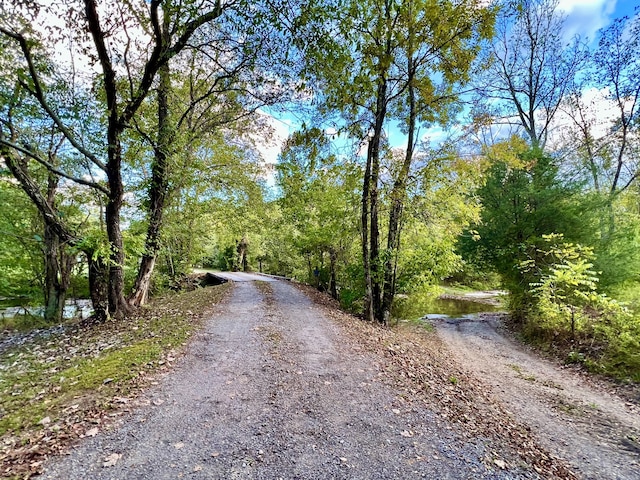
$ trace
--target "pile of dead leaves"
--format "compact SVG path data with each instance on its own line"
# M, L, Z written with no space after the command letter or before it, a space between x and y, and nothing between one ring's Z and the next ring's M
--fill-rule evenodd
M181 353L188 338L229 289L228 284L160 298L124 320L99 323L86 322L53 327L26 333L3 332L0 336L0 475L4 478L27 478L39 472L45 458L63 451L76 439L95 435L134 406L141 391L153 383L158 375L168 370Z
M502 450L486 460L499 468L505 468L511 463L525 463L545 478L568 480L578 478L564 461L555 457L541 447L528 427L517 421L492 395L489 388L460 367L448 353L446 347L435 333L413 324L402 324L392 329L362 321L339 310L338 302L310 287L300 286L313 300L325 307L327 314L343 327L348 336L369 351L383 357L380 367L385 377L410 398L421 400L442 417L460 426L460 432L470 438L490 438L509 447L512 453Z

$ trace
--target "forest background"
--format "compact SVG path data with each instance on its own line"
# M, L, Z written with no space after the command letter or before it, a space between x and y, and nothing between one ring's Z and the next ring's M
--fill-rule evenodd
M66 298L91 298L95 318L123 320L152 296L178 286L193 268L246 269L291 277L317 285L367 320L387 324L400 317L418 316L422 305L444 285L507 289L513 325L528 339L592 369L636 381L640 380L640 321L638 299L640 275L639 100L640 19L628 1L625 11L613 1L574 4L552 0L380 0L299 2L294 0L254 2L201 0L84 2L1 1L0 38L0 295L6 304L45 305L43 319L28 316L11 324L28 328L60 322ZM278 148L278 122L296 123L273 164L263 158L267 147Z

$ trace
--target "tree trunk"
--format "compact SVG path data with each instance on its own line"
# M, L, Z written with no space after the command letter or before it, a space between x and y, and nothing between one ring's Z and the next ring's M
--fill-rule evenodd
M121 173L122 153L119 129L109 126L109 161L107 165L107 172L110 194L105 213L105 219L107 234L111 249L110 258L108 294L109 311L110 315L119 319L125 316L131 309L124 295L124 268L125 256L120 221L120 213L123 202L124 190Z
M45 249L45 312L44 317L47 322L55 323L62 321L65 302L71 279L71 272L74 262L74 258L65 251L65 247L53 229L45 225L45 233L44 237Z
M63 317L64 304L66 299L66 289L61 288L60 263L59 253L60 249L60 243L58 237L45 224L44 242L45 286L44 290L45 304L44 319L50 323L58 323L62 321Z
M365 292L363 313L365 320L372 322L375 320L374 313L372 289L372 284L369 249L369 206L371 178L371 142L369 142L363 184L361 214L361 237L362 243L363 265L365 284Z
M394 183L391 194L391 208L389 216L389 222L387 242L387 249L388 253L384 268L384 289L381 310L381 314L384 324L388 323L395 294L395 281L397 258L400 245L400 228L406 195L407 181L414 153L414 141L417 115L416 110L415 88L413 84L413 80L415 75L413 58L408 57L408 84L407 89L409 104L408 132L406 153L403 164Z
M62 253L61 242L71 245L77 244L79 239L71 234L68 228L62 221L55 208L54 198L55 190L54 179L57 185L57 180L50 176L48 181L47 196L43 195L39 186L29 174L25 160L7 148L1 148L0 152L7 167L19 183L22 189L33 202L42 216L44 222L45 264L45 320L53 322L61 319L63 306L70 280L72 258Z
M125 259L122 234L120 224L120 212L122 207L124 194L124 187L122 179L122 151L121 136L135 110L139 107L139 102L135 107L131 104L126 105L127 117L120 118L116 75L106 43L107 35L102 29L98 12L98 6L96 0L84 0L88 29L91 34L102 70L102 80L107 110L107 162L105 168L109 190L108 202L105 211L105 219L107 234L110 245L110 260L108 293L109 313L116 318L121 318L131 310L124 294L124 263Z
M109 269L102 258L94 256L92 251L85 251L87 257L90 295L94 312L94 318L100 321L104 321L109 318L109 283L108 281Z
M160 236L163 219L164 208L169 186L168 169L168 159L170 155L169 151L172 140L171 126L168 117L168 95L171 89L170 68L168 62L159 67L159 81L157 97L158 109L158 134L155 147L152 169L152 178L149 190L150 207L149 216L149 222L145 244L145 250L142 256L137 276L129 301L132 307L137 307L147 303L149 290L152 276L160 246ZM168 45L168 17L166 14L163 29L163 44Z
M244 272L248 272L248 264L247 251L249 246L249 242L244 235L237 246L238 259L237 261L239 269Z
M45 310L44 317L47 322L58 323L63 320L64 307L70 282L73 263L73 257L66 252L64 243L51 225L47 224L44 218L45 274ZM46 201L52 210L55 210L55 196L59 179L57 175L49 173L47 181L47 194Z
M383 322L381 307L382 279L380 273L378 208L378 186L380 162L380 147L384 121L387 109L387 85L386 72L383 72L378 79L378 83L374 129L373 134L368 146L367 155L367 166L370 170L365 172L365 181L363 191L363 256L365 263L365 277L367 284L365 303L365 319L373 321ZM364 246L367 240L366 229L367 220L369 220L368 245ZM368 204L369 211L364 210ZM369 214L367 219L365 214Z
M329 290L331 295L333 299L338 299L337 285L336 272L336 266L337 254L333 248L329 251L330 261L330 279Z

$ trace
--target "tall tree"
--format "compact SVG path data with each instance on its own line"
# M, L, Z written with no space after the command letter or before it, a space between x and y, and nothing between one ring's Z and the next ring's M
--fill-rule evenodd
M495 11L483 7L477 2L439 2L436 16L432 13L435 9L433 2L413 0L402 5L400 23L402 31L406 32L406 40L400 44L401 53L395 62L399 76L404 82L399 99L400 107L394 112L407 134L407 141L403 160L396 170L390 195L390 208L386 251L385 255L383 296L378 316L387 324L396 290L396 264L400 246L400 230L407 191L407 183L414 159L419 126L424 123L431 124L438 122L445 124L455 115L459 93L469 80L470 67L478 51L480 43L491 35ZM443 17L457 20L451 23L442 21Z
M160 248L164 209L173 189L179 184L170 180L189 160L189 155L177 154L180 148L190 150L190 145L217 130L224 132L243 130L245 139L257 130L254 112L260 107L271 104L278 100L286 90L273 88L275 75L272 68L267 66L268 58L273 58L274 40L269 28L270 20L265 17L266 12L259 15L254 8L253 17L249 19L242 5L229 4L227 8L227 15L210 24L203 26L183 52L159 69L155 100L157 104L157 124L153 132L147 132L144 121L136 122L137 129L152 147L153 155L148 192L148 226L145 247L129 301L135 306L145 304L156 259ZM168 2L165 6L162 29L163 41L170 44L175 33L170 22L172 16ZM252 24L251 33L245 26ZM179 4L171 8L180 8Z
M627 190L636 180L640 174L640 165L637 154L640 147L638 132L640 105L640 79L637 74L640 64L640 20L636 16L633 20L625 17L616 20L608 27L599 32L597 47L591 56L589 74L583 81L577 83L564 109L572 124L569 134L568 146L574 157L578 157L578 164L588 181L589 187L613 201L617 195Z
M43 48L34 41L30 29L24 29L25 13L15 18L16 11L2 13L4 18L0 31L2 36L15 42L21 54L21 63L25 65L24 74L15 80L36 100L84 162L102 171L106 177L106 187L96 181L83 183L100 191L108 197L105 211L106 229L110 245L108 296L109 312L118 318L131 309L124 295L124 251L120 217L125 191L122 174L123 164L123 135L149 92L160 68L183 50L197 29L219 17L224 12L220 1L192 1L171 12L175 15L172 22L176 38L169 44L165 42L162 33L162 0L153 0L148 4L134 6L130 3L100 6L96 0L84 0L82 10L69 5L62 11L57 11L58 6L47 7L40 5L49 15L57 15L66 19L71 30L70 39L52 37L53 42L63 43L69 40L76 43L75 54L82 54L99 73L95 78L104 103L100 105L106 121L103 146L92 150L50 101L46 76L34 55L46 55ZM20 151L15 144L3 137L0 141L8 155ZM89 39L84 35L85 30L89 32ZM117 42L109 41L117 37Z
M506 0L500 3L501 13L497 21L495 39L490 47L481 58L481 63L490 66L477 80L478 105L474 113L477 118L492 117L493 123L510 126L523 133L533 148L545 148L552 122L576 75L583 66L586 59L586 50L577 38L568 44L563 30L565 18L558 9L558 0Z
M386 127L391 119L399 120L414 137L418 123L434 120L440 110L437 98L445 105L452 94L449 84L461 80L474 53L474 39L490 17L480 3L475 1L451 2L404 0L371 0L366 2L348 2L346 6L314 5L301 14L302 24L312 32L305 31L304 37L314 39L303 46L307 60L306 77L319 85L318 100L325 111L338 112L347 123L352 135L360 138L367 147L364 167L361 208L362 253L365 282L364 314L367 320L385 322L393 295L392 263L387 263L385 276L385 261L380 246L380 201L381 159L385 153ZM403 184L410 168L415 136L405 158L406 168L399 170L392 232L388 240L391 250L397 249L397 232L401 210ZM393 111L394 102L402 102L403 107ZM443 80L442 87L434 80L439 74ZM384 296L385 277L389 288Z

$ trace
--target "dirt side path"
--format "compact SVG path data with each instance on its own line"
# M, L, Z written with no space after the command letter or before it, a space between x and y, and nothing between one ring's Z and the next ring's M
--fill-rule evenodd
M494 479L538 478L519 470L503 470L485 464L489 449L497 448L480 440L464 440L451 425L420 405L409 402L379 379L378 358L340 337L340 328L298 290L284 282L238 284L221 309L207 323L173 373L167 375L134 412L108 432L101 433L76 446L67 457L54 459L45 465L43 478L60 479L233 479L408 479L412 478L451 479Z
M435 320L434 324L455 358L466 368L472 371L491 388L493 395L522 421L530 426L541 442L550 452L567 460L582 478L598 480L611 479L621 480L640 479L640 417L638 405L628 403L585 379L570 369L564 369L526 351L525 347L511 339L501 327L499 316L484 315L474 319L449 319Z

